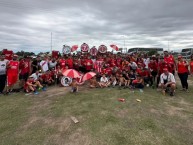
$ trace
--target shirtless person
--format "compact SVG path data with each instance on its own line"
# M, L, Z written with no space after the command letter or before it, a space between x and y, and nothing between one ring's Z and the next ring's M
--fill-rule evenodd
M72 81L71 85L70 83L71 88L71 92L74 93L78 92L78 86L77 82L75 78L73 78Z
M98 82L96 81L96 77L94 77L90 80L90 84L89 87L92 88L97 88L98 86Z

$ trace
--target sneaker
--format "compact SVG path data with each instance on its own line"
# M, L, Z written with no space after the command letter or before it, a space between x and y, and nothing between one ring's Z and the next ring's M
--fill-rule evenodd
M174 96L174 92L172 92L171 91L170 96Z
M43 87L42 90L42 91L46 91L47 89Z
M34 95L38 95L39 93L38 92L34 92Z

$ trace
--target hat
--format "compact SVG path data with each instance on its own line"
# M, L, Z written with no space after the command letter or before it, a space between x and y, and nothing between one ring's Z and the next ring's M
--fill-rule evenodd
M168 68L164 68L163 71L166 72L168 71Z
M179 54L178 59L181 59L183 57L180 55Z

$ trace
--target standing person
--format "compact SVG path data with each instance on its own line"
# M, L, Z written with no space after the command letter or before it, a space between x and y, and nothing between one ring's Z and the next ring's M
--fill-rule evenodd
M42 73L47 72L49 69L48 64L48 60L46 56L45 56L41 62L40 61L40 65Z
M167 68L164 68L163 71L165 71L161 74L160 79L160 83L161 81L160 86L162 89L162 93L165 95L166 92L168 92L168 88L171 88L170 95L170 96L174 96L174 94L176 87L176 82L173 74L169 72Z
M190 73L192 77L193 75L193 55L192 53L190 60Z
M17 82L18 81L19 69L19 61L17 61L17 57L15 54L13 57L13 60L10 61L8 65L7 74L7 84L8 82L7 87L8 85L7 93L13 92L12 91L12 90L14 86Z
M55 69L57 64L57 60L56 62L55 58L52 58L52 60L50 60L48 64L49 64L49 70Z
M28 59L27 61L27 56L23 56L25 57L21 59L19 63L19 68L20 72L19 75L20 85L22 89L29 76L30 70L30 65Z
M155 83L156 77L158 73L158 65L156 61L156 58L153 54L151 61L150 59L150 63L148 65L150 71L153 78L153 82Z
M188 66L189 66L188 62L183 59L182 56L178 56L178 60L177 67L178 75L180 79L182 87L183 92L184 91L187 91L188 93L188 81L187 83L189 73Z
M5 87L6 83L6 74L8 63L7 59L6 61L5 59L5 55L2 55L1 53L0 58L0 95L3 94L3 91Z
M174 75L175 75L176 63L174 58L172 54L171 56L168 52L169 51L164 51L164 58L165 64L166 62L169 67L169 72L170 72Z

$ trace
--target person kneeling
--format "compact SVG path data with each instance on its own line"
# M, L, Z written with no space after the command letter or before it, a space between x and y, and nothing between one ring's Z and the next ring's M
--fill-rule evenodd
M176 87L176 82L173 74L169 72L167 68L165 68L163 69L164 73L161 74L160 79L160 84L159 86L161 87L163 95L165 95L166 92L170 91L170 96L174 96L174 94Z

